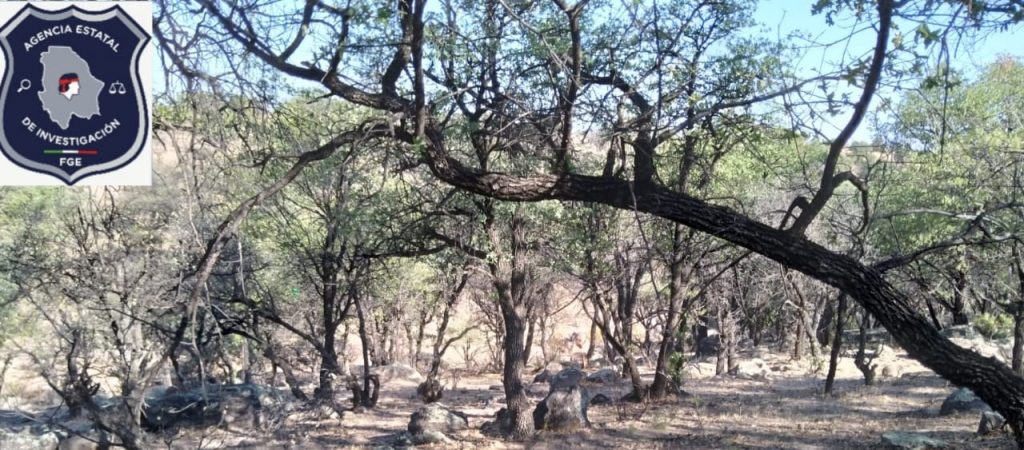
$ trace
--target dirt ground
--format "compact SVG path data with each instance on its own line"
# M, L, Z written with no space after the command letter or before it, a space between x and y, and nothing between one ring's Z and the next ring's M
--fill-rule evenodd
M481 434L477 429L502 406L503 393L494 386L501 382L498 373L444 380L449 387L443 403L468 415L471 428L454 436L454 443L419 447L427 449L565 449L580 448L661 449L879 449L881 433L898 430L924 432L948 442L951 448L976 449L1015 449L1008 434L977 438L978 413L938 417L939 406L954 387L901 354L894 357L902 374L867 387L849 358L840 365L835 398L822 397L824 374L811 369L808 364L795 364L783 356L762 352L757 354L773 371L768 379L748 380L727 376L702 375L688 381L684 389L689 395L646 405L626 403L590 407L591 430L566 434L543 433L525 443L500 442ZM247 431L218 430L198 435L178 435L172 448L194 448L202 441L204 448L257 448L330 449L391 448L420 403L415 398L415 382L392 380L383 387L378 408L362 413L347 412L341 419L319 420L308 414L294 413L285 426L263 435ZM591 393L603 393L615 399L629 391L628 381L608 385L588 384ZM547 385L534 384L527 389L534 401L542 400ZM706 369L713 359L703 362Z

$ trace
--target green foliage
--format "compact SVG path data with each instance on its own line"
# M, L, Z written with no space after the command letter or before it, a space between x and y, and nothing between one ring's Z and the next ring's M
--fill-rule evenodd
M1000 340L1008 338L1012 335L1013 325L1013 319L1010 315L1003 313L983 313L974 317L973 322L973 327L983 336L989 339Z

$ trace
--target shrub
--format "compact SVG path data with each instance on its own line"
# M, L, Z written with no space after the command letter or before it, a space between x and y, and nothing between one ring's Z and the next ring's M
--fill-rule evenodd
M1004 339L1011 336L1013 327L1013 320L1010 315L1003 313L983 313L974 318L973 326L981 335L989 339Z

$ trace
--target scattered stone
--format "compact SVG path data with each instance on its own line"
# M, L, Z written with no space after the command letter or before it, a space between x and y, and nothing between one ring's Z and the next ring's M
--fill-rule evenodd
M956 325L954 326L948 326L943 328L940 332L944 337L951 338L973 339L977 337L977 333L973 327L969 325Z
M981 412L981 416L977 432L977 434L982 435L989 434L995 432L1001 432L1006 422L1004 418L998 412L990 411Z
M60 441L57 450L98 450L112 448L112 443L107 433L103 432L98 433L94 432L83 435L72 435Z
M696 356L700 357L703 356L717 355L721 346L721 342L720 335L711 335L701 339L697 342Z
M547 369L545 369L535 375L531 383L546 383L551 376L551 372Z
M607 396L599 393L595 395L590 399L589 404L593 406L611 404L612 400Z
M386 365L371 367L370 372L373 375L377 375L382 384L393 380L400 380L421 383L425 378L415 369L403 364L391 364ZM361 377L362 373L361 368L355 375Z
M444 389L439 380L435 378L429 378L417 386L417 396L425 403L431 403L439 401L443 398Z
M525 386L525 391L528 396L535 397L543 397L547 395L548 391L548 385L541 383L537 383Z
M923 433L897 431L884 433L881 438L882 448L892 449L907 450L948 449L946 442Z
M488 398L485 402L484 408L488 408L495 404L504 404L506 400L505 401L505 396L501 395L500 396L496 396Z
M607 384L617 382L620 378L616 369L606 367L598 370L586 377L586 381L594 383Z
M882 343L874 353L874 358L880 360L892 360L897 358L897 352L891 347Z
M279 424L287 412L287 403L284 396L278 391L270 387L252 384L240 384L236 385L209 385L204 388L168 393L159 397L147 398L143 409L142 425L148 430L153 431L184 426L193 427L203 427L221 424L229 426L238 425L245 428L254 427L265 427Z
M970 389L964 388L959 388L947 397L942 404L940 411L940 416L946 416L962 412L970 412L991 411L991 408L982 400L975 395Z
M47 429L40 429L37 427L26 427L18 430L0 428L0 447L21 450L54 450L59 444L59 438L57 434L51 430Z
M510 419L508 411L506 407L501 407L495 414L495 420L484 422L481 426L480 430L482 434L493 437L502 436L510 427Z
M743 379L758 380L764 380L769 378L772 372L763 360L756 358L749 360L740 362L734 370L734 375L739 378Z
M697 379L711 377L716 374L716 364L707 362L698 362L687 364L683 369L683 379Z
M896 363L888 363L881 366L879 373L882 379L894 379L901 378L902 374L902 368L900 364Z
M533 413L534 422L536 430L563 431L572 431L590 426L587 411L589 396L585 388L579 384L585 374L580 371L567 368L554 377L551 382L551 389L547 396L538 404Z
M450 410L441 403L433 403L422 407L412 414L408 428L413 443L417 445L445 442L450 442L449 434L457 432L468 428L468 419L464 413Z
M588 361L588 367L602 367L607 366L611 364L609 360L601 356L596 357L592 358Z
M586 377L586 373L581 370L573 368L565 368L553 377L548 380L552 390L574 386L579 384Z
M581 362L583 359L578 360L573 358L572 356L564 355L559 359L559 365L563 368L573 368L580 369L582 366Z

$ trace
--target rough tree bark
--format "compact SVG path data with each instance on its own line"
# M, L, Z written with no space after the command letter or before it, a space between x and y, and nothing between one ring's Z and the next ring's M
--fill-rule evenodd
M505 431L514 439L522 439L530 435L534 429L529 399L526 397L521 375L525 368L525 343L527 330L528 272L527 254L529 247L526 236L526 224L517 207L511 220L510 238L511 250L507 256L503 255L503 241L496 227L494 213L489 207L485 209L486 221L485 225L492 251L499 256L487 260L493 283L498 295L498 301L504 325L503 354L503 384L506 396L506 403L509 414L509 429Z
M841 352L843 331L847 306L847 298L845 294L840 294L834 314L834 318L835 328L833 337L831 341L831 346L830 361L825 384L824 393L827 396L832 395L833 391L838 362Z

